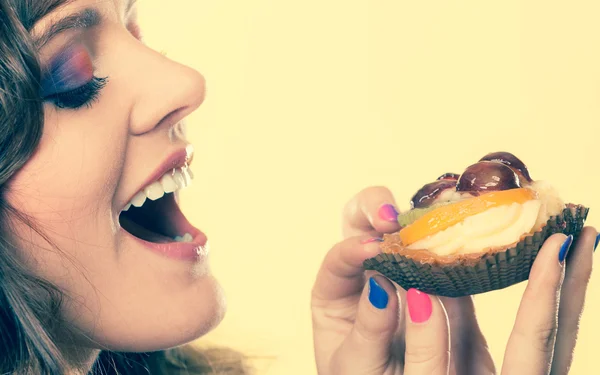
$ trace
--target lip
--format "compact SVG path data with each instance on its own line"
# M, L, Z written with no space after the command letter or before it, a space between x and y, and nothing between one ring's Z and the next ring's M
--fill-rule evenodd
M188 232L194 236L192 242L152 243L134 236L122 228L121 231L134 240L154 252L172 259L197 262L207 257L208 255L208 243L206 235L197 229L192 227Z
M149 185L159 180L167 172L176 168L179 168L190 165L193 159L194 150L193 145L189 144L184 148L179 150L170 155L137 189L128 199L127 201L122 204L121 210L131 201L136 194Z
M155 243L144 240L135 236L120 226L120 230L124 235L154 252L169 258L178 260L198 262L208 256L208 240L206 235L190 223L182 212L176 201L177 201L176 194L173 192L174 207L170 218L180 229L184 233L188 233L193 236L192 242L183 242ZM134 195L149 185L159 180L165 173L176 168L179 168L190 165L193 158L193 145L189 144L184 148L179 150L171 154L138 188L129 199L128 202L132 199Z

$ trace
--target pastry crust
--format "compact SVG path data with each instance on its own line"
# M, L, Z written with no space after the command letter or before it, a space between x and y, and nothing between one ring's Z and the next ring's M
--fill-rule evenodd
M484 256L502 252L515 247L526 238L535 234L535 232L524 234L516 241L508 245L500 247L491 247L482 249L480 252L465 254L454 254L441 256L426 249L409 249L404 246L397 232L392 234L384 234L383 241L380 246L384 254L397 254L419 263L440 266L460 265L471 266L476 265ZM583 208L583 206L572 204L568 204L566 208L574 214L579 210ZM547 224L541 228L536 232L542 232ZM556 217L551 217L548 222L552 221Z
M388 254L398 254L419 263L439 266L462 265L468 266L475 265L480 261L482 257L486 255L504 251L517 245L517 243L524 239L528 235L523 235L519 240L507 246L495 248L490 248L484 249L480 252L476 253L460 254L461 253L442 256L425 249L407 249L402 243L397 233L393 234L388 234L384 235L384 240L380 245L383 253Z

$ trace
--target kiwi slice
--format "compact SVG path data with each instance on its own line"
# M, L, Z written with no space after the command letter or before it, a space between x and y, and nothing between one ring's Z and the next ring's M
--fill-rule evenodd
M401 227L405 227L411 224L426 214L438 208L451 204L456 202L441 202L432 205L428 207L420 208L415 208L403 213L399 214L398 218L398 222Z

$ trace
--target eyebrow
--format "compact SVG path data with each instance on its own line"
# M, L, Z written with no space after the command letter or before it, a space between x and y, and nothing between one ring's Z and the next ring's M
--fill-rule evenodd
M100 24L102 18L97 10L91 8L87 8L77 13L70 15L55 22L43 33L39 36L35 38L35 43L38 48L42 47L50 40L59 34L72 29L88 29L96 26Z
M41 48L53 38L59 34L69 30L78 29L88 29L100 25L102 20L100 13L95 8L86 8L86 9L61 19L55 22L45 31L41 35L34 38L34 42L38 49ZM126 11L127 14L133 7L136 4L137 0L128 0Z

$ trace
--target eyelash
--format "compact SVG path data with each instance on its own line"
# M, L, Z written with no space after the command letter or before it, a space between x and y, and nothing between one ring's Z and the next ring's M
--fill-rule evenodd
M102 78L94 76L89 82L75 89L64 92L53 94L43 99L52 103L57 107L63 109L78 109L85 106L89 109L98 98L100 93L108 81L108 77Z

